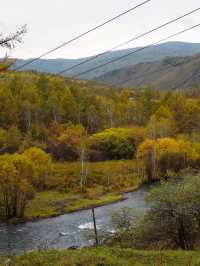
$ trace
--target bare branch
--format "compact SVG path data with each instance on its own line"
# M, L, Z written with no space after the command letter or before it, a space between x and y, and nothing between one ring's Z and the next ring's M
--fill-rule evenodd
M23 36L27 31L27 25L23 25L23 26L18 27L15 33L10 33L9 35L5 36L4 37L1 33L0 36L0 46L11 49L14 48L15 48L16 43L20 43L22 42L22 38Z

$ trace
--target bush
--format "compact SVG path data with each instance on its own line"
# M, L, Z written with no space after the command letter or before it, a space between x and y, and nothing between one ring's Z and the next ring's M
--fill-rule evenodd
M166 248L170 248L174 247L183 249L184 250L194 248L196 243L200 240L200 176L193 177L188 177L183 181L176 183L174 182L164 183L159 187L153 189L147 197L147 201L150 205L150 208L144 216L134 228L134 238L136 247L142 248L157 244L164 246Z
M119 243L120 247L128 247L133 246L133 232L132 228L133 228L134 217L130 208L125 207L113 213L112 218L112 222L114 229L115 233L113 238L112 241L114 244Z
M32 185L38 190L44 190L46 187L47 180L52 174L52 160L50 156L42 150L38 148L34 147L33 148L27 149L23 154L30 160L31 160L34 165L35 171L34 179L32 181Z
M136 127L132 127L134 128L114 128L108 129L102 132L92 135L89 139L90 159L93 160L97 159L98 160L104 160L109 159L107 160L124 159L131 159L134 155L136 151L137 147L144 139L144 129Z

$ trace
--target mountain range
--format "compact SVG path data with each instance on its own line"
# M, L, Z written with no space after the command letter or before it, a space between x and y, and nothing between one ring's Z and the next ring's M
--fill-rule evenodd
M128 73L134 70L138 72L146 71L145 68L155 68L156 71L159 67L164 67L166 57L179 57L192 56L200 52L200 43L172 42L169 42L161 44L143 50L114 63L110 64L91 72L85 75L81 76L81 79L97 79L101 81L112 82L118 82L121 77L125 78L129 76ZM40 59L30 64L23 68L23 70L35 70L41 72L45 72L54 74L71 67L84 61L91 58L89 56L88 58L72 59ZM124 55L135 51L139 49L139 47L135 48L114 51L107 53L103 56L101 56L90 62L82 65L64 74L66 76L70 77L78 74L89 69L108 62ZM15 68L27 62L32 59L25 60L21 59L16 59ZM132 85L136 84L141 83L140 78L138 82L131 82ZM118 79L118 74L121 75Z

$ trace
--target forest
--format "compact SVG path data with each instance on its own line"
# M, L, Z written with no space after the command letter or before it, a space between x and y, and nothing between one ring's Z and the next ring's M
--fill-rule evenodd
M156 181L173 179L183 171L198 171L200 164L200 94L198 88L188 88L188 90L170 90L162 91L149 87L138 89L117 88L88 81L72 80L58 76L33 72L15 72L9 71L1 75L0 85L0 215L2 220L19 219L33 219L54 216L65 212L115 201L121 199L121 192L134 190L142 184ZM48 204L50 199L52 204Z

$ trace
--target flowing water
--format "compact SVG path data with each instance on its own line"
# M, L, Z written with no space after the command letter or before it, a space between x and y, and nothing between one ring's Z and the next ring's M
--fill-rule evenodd
M93 244L93 238L91 234L93 231L92 214L91 210L85 210L63 215L58 217L35 221L17 225L0 225L0 254L14 254L36 249L53 248L59 249L68 248L74 246L80 246L78 247L88 246ZM113 232L111 221L111 217L113 212L125 207L132 209L133 214L144 212L147 208L144 199L145 193L149 190L149 186L143 186L142 188L134 192L124 194L126 200L109 205L96 208L95 212L97 227L98 230L102 229L105 231ZM88 231L90 231L90 236L88 236Z

